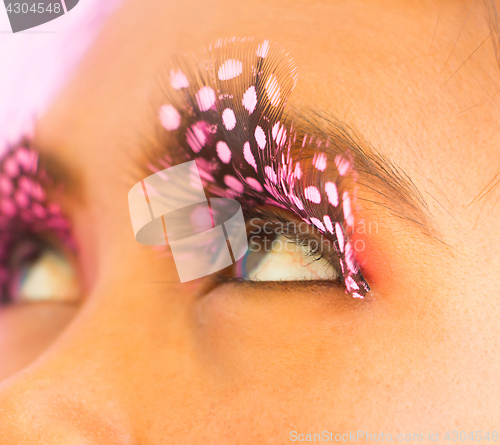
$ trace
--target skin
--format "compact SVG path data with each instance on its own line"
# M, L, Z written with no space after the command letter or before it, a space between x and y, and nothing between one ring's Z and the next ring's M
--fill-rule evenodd
M131 0L114 15L70 83L37 126L36 144L68 165L77 177L61 204L73 222L81 249L78 260L84 296L80 305L55 308L60 329L39 328L38 343L25 342L17 348L33 352L1 372L8 377L0 386L0 442L5 444L60 443L152 444L173 443L212 444L289 443L291 431L307 433L363 431L386 434L439 432L439 444L447 431L491 431L498 429L500 314L497 293L500 283L499 187L477 201L473 200L499 172L498 108L494 94L500 87L500 78L490 37L455 75L451 76L490 33L479 2L472 9L458 43L454 46L470 5L448 1L441 2L351 1L325 2L201 1L171 2ZM294 104L327 110L357 129L375 148L406 170L428 204L435 230L433 238L381 205L365 203L364 219L377 222L377 229L363 236L367 247L361 254L374 295L367 302L348 298L340 287L311 283L265 284L223 284L212 289L199 282L181 285L154 282L177 279L172 258L159 260L155 252L133 241L126 192L140 177L130 179L127 168L150 134L151 99L147 92L154 90L156 71L171 53L197 52L216 38L235 35L264 37L281 43L292 54L299 69L299 81L294 92ZM12 306L0 315L14 324L30 308ZM15 356L12 345L0 352Z

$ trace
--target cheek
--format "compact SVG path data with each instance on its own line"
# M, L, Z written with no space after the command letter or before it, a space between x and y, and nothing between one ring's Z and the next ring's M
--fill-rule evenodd
M197 337L200 347L209 363L224 371L224 375L245 381L250 378L257 378L283 389L293 382L303 378L321 380L323 372L329 379L342 369L337 352L344 351L357 342L362 345L370 337L365 330L369 328L369 303L358 301L345 294L342 288L319 284L315 286L295 284L291 286L272 283L264 286L256 285L225 285L216 289L204 298L197 309Z
M62 332L75 315L78 309L76 306L53 303L41 303L37 304L30 304L0 308L0 381L20 370L32 362L48 348Z

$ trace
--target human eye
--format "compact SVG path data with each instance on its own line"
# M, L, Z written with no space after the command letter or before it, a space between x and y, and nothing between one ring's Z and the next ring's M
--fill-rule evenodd
M4 284L5 291L2 296L2 305L8 305L22 303L51 302L73 302L77 300L79 295L77 275L74 265L66 252L55 243L47 241L28 233L19 235L19 240L9 249L3 269L7 271L7 279Z
M297 70L292 60L281 47L266 40L231 39L217 42L200 59L180 57L170 62L155 111L159 126L159 149L169 152L158 161L149 162L149 170L157 173L162 169L195 160L206 193L212 196L237 200L248 217L255 208L273 208L286 210L288 216L279 220L276 213L257 216L264 223L283 223L288 217L287 229L273 235L259 236L255 233L249 237L251 249L239 265L235 276L242 280L319 280L340 281L347 292L356 298L363 298L370 289L356 259L352 238L354 232L357 172L350 154L350 135L331 138L326 133L317 134L285 106L297 80ZM289 226L295 220L309 226L308 230L298 231ZM274 247L266 252L257 249L269 241ZM280 262L279 272L275 263Z
M248 249L246 253L231 269L228 279L244 281L289 281L330 280L340 286L342 274L336 250L335 240L325 236L309 224L280 209L267 207L247 212L248 244Z
M74 245L72 240L68 221L62 214L60 207L47 198L46 187L51 180L38 168L37 153L29 147L29 142L25 143L11 150L1 161L0 168L0 302L3 307L24 303L47 302L75 302L79 296L79 282L74 257Z

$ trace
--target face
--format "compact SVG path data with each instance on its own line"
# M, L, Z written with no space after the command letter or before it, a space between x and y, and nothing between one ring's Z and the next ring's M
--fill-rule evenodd
M48 199L59 202L77 249L59 247L74 274L65 275L70 293L40 302L8 302L0 311L0 371L5 379L0 392L0 435L3 443L276 443L305 440L306 434L363 432L397 434L439 433L440 441L448 431L494 431L498 420L500 315L497 297L500 250L497 122L499 115L495 94L500 86L498 69L484 5L428 1L415 3L352 1L307 3L273 2L143 2L131 0L115 13L71 81L38 124L32 144L56 177L47 188ZM127 196L130 187L148 175L151 156L176 158L181 151L158 129L157 108L175 93L157 86L168 84L169 56L180 53L201 54L202 49L219 38L235 35L267 39L286 48L298 69L298 79L287 104L301 134L318 134L325 141L341 125L353 133L362 151L346 153L356 185L355 223L349 232L358 265L371 289L363 299L352 297L341 280L326 280L294 251L289 263L278 251L263 256L245 278L265 277L259 281L220 280L210 276L180 284L174 260L167 250L152 249L137 242L132 234ZM265 200L254 205L262 210L259 221L302 220L298 210ZM319 180L322 185L336 174L330 162ZM248 216L248 195L236 197ZM311 237L321 232L321 225L311 224ZM279 270L291 271L282 283Z

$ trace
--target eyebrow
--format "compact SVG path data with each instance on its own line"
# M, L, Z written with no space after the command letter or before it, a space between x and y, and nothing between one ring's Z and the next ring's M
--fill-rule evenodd
M78 167L66 162L59 157L55 156L51 151L47 150L33 142L32 147L36 152L38 156L38 171L43 173L50 180L49 187L52 188L64 187L64 193L78 200L83 200L85 195L85 188L83 187L82 172Z
M297 109L293 109L290 114L296 130L301 133L313 134L329 142L328 147L322 149L330 151L332 155L340 154L344 155L348 154L354 166L354 170L359 173L357 183L362 187L371 192L369 197L359 197L359 201L368 201L373 204L387 209L394 215L415 224L424 234L435 237L437 230L434 220L421 193L409 175L389 158L376 150L361 136L359 132L328 112L323 111L319 112L315 109L304 107Z

